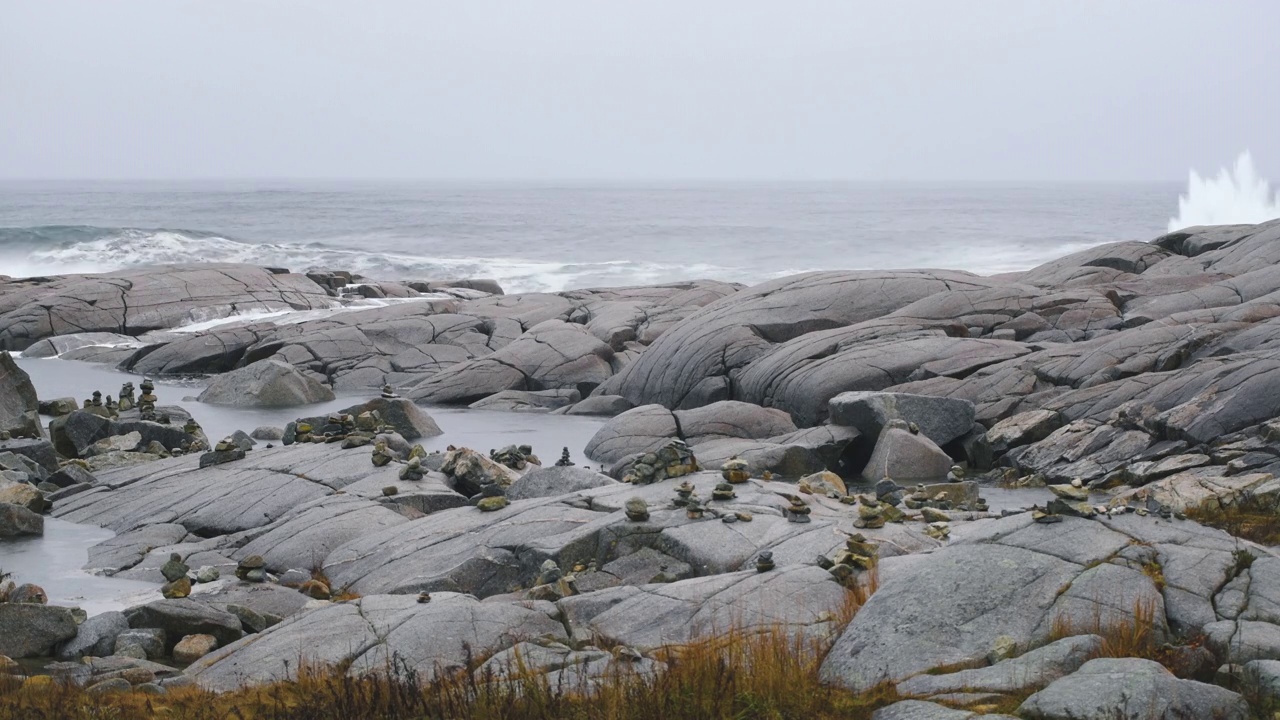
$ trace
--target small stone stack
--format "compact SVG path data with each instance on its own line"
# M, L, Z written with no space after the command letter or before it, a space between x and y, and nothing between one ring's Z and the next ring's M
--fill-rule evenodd
M855 583L856 573L873 569L878 561L878 546L867 541L866 537L857 532L846 539L845 548L838 550L833 558L819 557L819 564L830 572L837 581L846 586L851 586Z
M119 401L118 406L120 411L127 411L135 408L135 392L133 383L131 381L123 383L119 395Z
M560 459L554 464L558 467L568 467L575 466L571 459L569 449L564 446Z
M736 456L732 457L722 465L721 472L722 477L726 483L737 484L746 483L751 477L748 464Z
M528 445L513 445L497 450L490 450L489 458L511 469L519 471L525 470L529 464L540 465L539 459L534 455L532 447ZM567 449L563 457L567 457Z
M235 571L236 577L242 581L254 583L263 583L267 579L265 567L265 560L259 555L251 555L246 557L239 562Z

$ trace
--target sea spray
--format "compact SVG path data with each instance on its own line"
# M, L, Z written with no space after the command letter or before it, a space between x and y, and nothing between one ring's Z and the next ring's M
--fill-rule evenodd
M1187 193L1179 197L1179 215L1169 220L1168 229L1173 231L1192 226L1226 224L1256 224L1280 217L1280 192L1273 192L1268 180L1258 175L1250 153L1246 150L1238 156L1232 169L1221 168L1216 176L1202 176L1194 169L1190 170Z

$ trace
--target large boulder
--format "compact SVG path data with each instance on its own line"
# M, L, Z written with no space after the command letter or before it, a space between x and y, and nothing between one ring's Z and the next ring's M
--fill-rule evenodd
M1190 680L1179 679L1159 663L1141 658L1098 658L1085 663L1078 671L1057 680L1028 698L1019 708L1019 715L1030 720L1110 720L1114 718L1213 718L1217 720L1246 720L1253 716L1248 705L1240 695L1224 688Z
M967 400L890 392L859 391L842 393L829 401L829 415L832 424L855 427L865 437L878 437L881 431L894 419L916 424L921 434L940 446L945 445L969 432L973 424L975 413L974 405Z
M26 658L49 656L57 644L74 638L77 633L77 627L70 608L26 603L0 603L0 654L12 658Z
M532 470L513 482L506 492L507 499L514 500L554 496L600 487L618 484L615 480L606 475L580 467L572 466L553 466Z
M0 538L13 537L25 535L39 536L43 535L43 516L21 505L5 503L0 503Z
M675 412L681 438L691 445L696 445L709 440L729 438L762 439L794 432L797 428L787 413L779 410L737 401L721 401L691 410L679 410Z
M213 608L187 598L159 600L127 610L125 614L131 628L154 628L164 630L171 649L182 637L195 634L213 635L223 645L237 641L243 634L241 620L233 614Z
M8 353L0 352L0 431L23 437L38 437L42 436L38 413L38 401L35 390L27 373L20 368Z
M607 465L611 465L631 455L656 451L678 436L679 430L674 413L660 405L645 405L624 412L611 419L600 428L587 444L584 452L588 458Z
M334 396L332 390L287 363L276 360L266 359L216 377L198 397L198 401L210 404L240 407L291 407L333 400Z
M105 657L113 653L117 638L121 633L129 630L129 623L122 612L108 611L91 617L78 626L75 637L58 646L55 655L59 660L76 660L84 656Z
M885 477L904 485L940 482L944 481L953 463L950 457L928 438L922 434L915 434L904 428L891 426L880 433L871 457L862 473L862 477L869 482L877 482Z
M357 416L364 412L376 412L384 424L391 426L405 440L411 442L425 438L441 435L443 432L429 414L411 401L400 398L383 398L379 397L358 405L351 406L340 412Z

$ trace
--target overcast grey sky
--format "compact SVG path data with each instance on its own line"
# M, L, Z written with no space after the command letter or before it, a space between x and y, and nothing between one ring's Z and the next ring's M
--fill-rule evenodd
M0 0L0 177L147 178L251 177L540 179L1184 180L1189 166L1211 171L1250 147L1262 173L1280 176L1280 43L1280 1L1213 2L1162 0L963 1L553 0L540 2L251 0Z

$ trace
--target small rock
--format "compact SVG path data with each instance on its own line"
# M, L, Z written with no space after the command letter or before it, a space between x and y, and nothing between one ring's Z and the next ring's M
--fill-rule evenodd
M509 502L505 496L496 496L483 498L477 503L477 508L484 512L491 512L503 509L508 506Z
M182 576L178 580L167 583L161 587L162 596L168 599L174 599L185 598L190 595L192 588L191 582L189 578Z
M200 634L186 636L180 640L174 648L173 653L174 661L180 664L190 664L217 648L219 643L212 635Z

